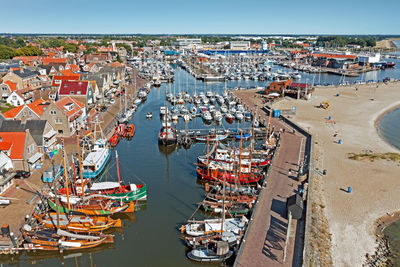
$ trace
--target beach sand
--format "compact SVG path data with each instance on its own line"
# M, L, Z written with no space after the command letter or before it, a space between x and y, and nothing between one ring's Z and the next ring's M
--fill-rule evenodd
M315 135L316 151L323 152L316 166L327 170L327 175L323 177L322 196L326 206L325 210L332 235L332 253L334 266L362 266L366 253L373 254L376 246L376 220L386 214L400 210L400 163L383 160L378 160L374 162L366 161L357 161L346 158L348 153L361 153L366 150L380 153L389 152L400 152L380 138L375 126L377 118L383 113L400 104L400 83L391 83L386 85L381 83L377 89L377 84L365 85L357 85L357 92L354 86L317 88L311 99L307 101L286 98L274 105L273 109L290 109L295 106L297 110L293 120ZM331 106L326 110L316 107L326 99ZM346 193L348 187L352 187L352 193ZM340 138L342 143L338 144Z
M397 47L393 42L393 40L389 40L385 39L387 40L382 40L377 42L376 44L376 48L395 49L397 49Z

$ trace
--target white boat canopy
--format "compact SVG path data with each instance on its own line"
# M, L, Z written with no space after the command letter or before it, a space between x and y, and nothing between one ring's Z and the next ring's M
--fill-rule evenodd
M90 190L95 191L101 190L105 190L117 188L120 186L118 182L100 182L98 183L93 183L93 184L90 189Z

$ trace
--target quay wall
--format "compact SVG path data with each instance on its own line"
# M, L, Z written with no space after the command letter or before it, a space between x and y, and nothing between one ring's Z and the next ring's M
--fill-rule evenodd
M267 186L268 182L268 178L270 171L271 168L269 167L264 177L265 178L259 195L257 199L257 201L253 209L251 217L248 224L244 235L241 243L234 263L233 267L238 267L239 265L239 260L241 255L248 236L249 230L251 227L254 220L255 211L259 205L259 201L261 198L261 196L264 192L264 190ZM278 140L273 156L272 156L270 165L271 167L273 163L276 155L279 148L280 140Z
M299 238L304 240L304 244L302 249L303 257L303 261L302 266L306 267L310 266L311 251L310 242L311 226L312 220L311 216L312 210L311 211L312 206L313 194L313 180L314 174L313 170L314 154L314 138L308 131L297 124L285 116L281 114L279 118L281 120L301 134L305 136L306 140L304 155L304 165L303 163L304 172L308 178L308 186L306 200L304 231L297 231L297 233L304 233L304 237ZM242 253L248 233L254 219L254 215L259 203L258 200L254 208L251 217L241 244L238 251L234 264L235 267L238 267L240 257ZM258 199L260 199L261 195L266 187L268 182L269 168L266 173L264 182ZM267 105L261 108L268 116L270 114L271 108L269 105ZM273 163L276 153L279 148L280 139L271 161L270 167ZM267 127L267 123L265 120L261 122ZM239 98L238 102L242 102Z

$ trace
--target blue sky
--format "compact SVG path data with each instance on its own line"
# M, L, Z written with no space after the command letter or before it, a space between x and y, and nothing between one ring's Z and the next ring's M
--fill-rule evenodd
M400 0L327 0L305 0L301 1L289 0L284 1L226 0L138 0L69 0L65 1L27 0L14 1L10 0L2 0L0 4L2 10L0 32L13 33L163 33L194 34L198 33L261 34L400 34Z

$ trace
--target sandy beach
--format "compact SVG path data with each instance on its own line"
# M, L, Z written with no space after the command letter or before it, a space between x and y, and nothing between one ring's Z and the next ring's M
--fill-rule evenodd
M327 170L327 175L323 177L321 195L326 205L325 212L332 235L332 252L334 266L362 266L366 258L366 253L373 254L376 246L376 220L384 215L400 210L400 175L400 163L383 160L377 160L371 163L369 160L359 161L348 159L347 153L361 153L367 150L377 153L395 152L399 151L381 139L375 126L377 118L390 109L400 105L400 83L385 84L357 85L358 91L354 86L317 88L311 99L307 101L287 98L273 105L273 109L290 109L295 106L297 110L293 120L310 131L315 137L315 147L318 154L315 166ZM330 107L326 110L318 107L322 101L329 101ZM352 193L347 192L348 187L352 187Z
M376 44L376 48L393 49L397 49L397 47L393 42L393 40L397 40L395 39L385 39L387 40L382 40L377 42Z

